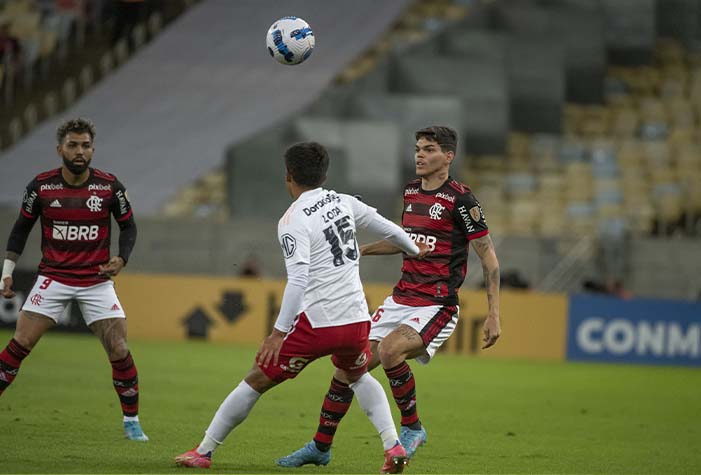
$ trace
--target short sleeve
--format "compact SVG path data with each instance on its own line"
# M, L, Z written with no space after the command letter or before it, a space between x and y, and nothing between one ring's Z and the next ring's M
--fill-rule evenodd
M465 234L468 240L476 239L489 233L482 207L472 192L468 192L458 197L454 210L454 216L458 224Z
M282 219L278 225L278 237L287 269L292 265L299 264L310 264L310 237L307 229L299 220L295 221L294 213L290 213L289 219Z
M34 178L27 186L24 193L22 201L21 212L27 219L35 219L41 214L41 204L39 198L39 188L38 181Z
M111 208L111 212L117 221L124 221L130 218L133 213L127 192L124 186L119 180L115 180L113 187L113 200Z

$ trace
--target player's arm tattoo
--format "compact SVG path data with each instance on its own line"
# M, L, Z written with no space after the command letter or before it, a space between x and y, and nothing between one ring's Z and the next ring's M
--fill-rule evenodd
M11 251L7 251L6 254L6 259L16 262L18 261L20 256L18 253Z
M482 265L490 315L499 315L499 300L500 278L500 269L493 242L489 234L471 241L473 248L480 258Z

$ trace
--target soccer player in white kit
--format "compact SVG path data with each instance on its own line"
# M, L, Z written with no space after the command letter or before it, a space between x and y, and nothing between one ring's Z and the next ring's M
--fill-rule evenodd
M278 238L284 255L288 278L279 314L272 332L261 344L252 369L220 406L198 447L175 457L176 464L189 467L210 468L212 454L232 430L245 419L261 395L269 389L286 380L295 378L309 363L328 354L338 370L329 391L350 390L355 396L381 436L385 453L385 462L380 473L402 473L406 459L406 452L400 443L387 398L381 384L368 373L370 318L359 274L359 248L355 236L357 227L366 228L381 235L411 256L424 256L429 248L415 244L401 228L378 214L375 209L350 196L321 188L329 163L328 152L319 143L307 142L294 145L285 152L286 186L294 201L278 223ZM310 463L325 465L330 462L330 452L321 452L311 442L308 449L320 452ZM350 401L346 405L341 397L336 399L335 411L347 411ZM281 458L278 464L285 466Z

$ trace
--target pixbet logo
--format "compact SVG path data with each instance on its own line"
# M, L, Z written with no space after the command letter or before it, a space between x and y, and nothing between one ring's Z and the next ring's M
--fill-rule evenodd
M112 188L110 184L92 184L88 186L88 191L111 191Z
M455 202L455 196L440 192L436 194L437 199L438 198L441 198L453 203Z
M98 225L93 225L89 226L85 225L78 226L74 225L64 225L54 224L52 230L52 235L53 239L67 241L93 241L98 239L99 227Z
M63 190L63 184L58 183L60 184L47 184L41 185L40 190L40 191L59 190Z

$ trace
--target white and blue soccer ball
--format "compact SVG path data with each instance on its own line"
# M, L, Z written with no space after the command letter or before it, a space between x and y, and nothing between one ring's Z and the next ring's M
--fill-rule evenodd
M266 41L269 54L276 60L282 64L289 65L294 65L302 63L311 55L315 45L315 38L312 30L307 22L300 18L293 16L288 16L280 19L272 24L267 33Z

